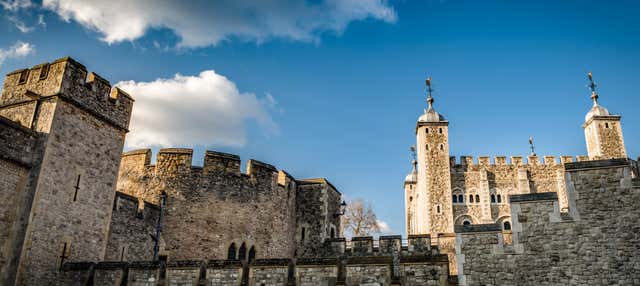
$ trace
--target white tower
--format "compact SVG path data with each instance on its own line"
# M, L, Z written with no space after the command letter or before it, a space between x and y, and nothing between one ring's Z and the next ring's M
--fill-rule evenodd
M432 96L431 78L426 79L428 109L419 117L416 127L418 175L417 190L416 195L417 201L415 210L416 222L416 234L431 234L434 238L440 233L454 233L451 191L451 181L448 136L448 121L433 108L434 100Z

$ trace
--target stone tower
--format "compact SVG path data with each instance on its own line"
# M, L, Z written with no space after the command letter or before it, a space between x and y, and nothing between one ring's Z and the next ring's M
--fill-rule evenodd
M588 75L590 81L591 97L593 101L593 106L585 117L585 123L583 124L588 152L589 159L593 160L619 158L626 158L627 156L622 133L621 122L621 115L611 115L607 109L598 104L599 97L596 91L596 85L590 72Z
M131 114L133 99L117 88L112 88L109 82L94 73L88 73L84 66L69 57L10 73L6 76L0 102L0 116L19 124L39 139L28 156L36 158L33 164L28 166L28 178L12 199L17 211L12 215L15 219L11 224L11 235L9 241L3 242L3 247L9 247L9 263L4 265L0 284L35 285L50 284L56 277L64 261L83 260L101 261L105 253L121 153Z
M414 159L412 163L413 167L412 171L406 177L404 181L405 201L405 210L406 218L405 218L407 234L413 234L418 233L416 227L416 205L417 199L416 195L417 189L417 179L418 175L416 166L418 162Z
M431 234L434 238L440 233L453 233L453 222L450 166L448 136L448 121L433 108L434 100L432 96L431 79L426 79L428 108L418 119L416 128L418 172L416 215L417 223L417 234Z

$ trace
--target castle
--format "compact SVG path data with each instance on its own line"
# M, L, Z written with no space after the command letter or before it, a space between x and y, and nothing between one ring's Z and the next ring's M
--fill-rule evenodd
M203 166L192 166L192 149L162 148L152 165L150 149L122 152L133 105L133 98L69 57L7 74L0 101L0 285L451 285L640 284L640 230L636 224L639 214L640 185L637 162L626 157L619 116L612 115L597 103L598 96L592 84L594 106L584 124L589 156L576 159L545 157L542 164L533 153L525 165L520 158L497 157L492 164L487 156L476 161L465 156L460 163L449 157L448 123L433 107L433 98L429 92L429 107L416 123L417 155L413 171L404 179L408 238L396 236L342 238L339 220L344 213L341 193L325 178L299 179L266 163L255 160L246 162L246 172L241 172L239 156L207 150Z

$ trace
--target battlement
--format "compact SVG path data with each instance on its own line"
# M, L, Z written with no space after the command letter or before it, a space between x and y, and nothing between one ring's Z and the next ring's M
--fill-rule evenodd
M127 129L134 100L130 95L116 87L112 87L109 81L92 72L88 73L86 67L69 57L65 57L49 63L45 63L26 69L17 70L6 75L0 101L0 108L22 105L39 100L55 97L61 98L101 118L122 129Z
M393 253L402 253L405 255L439 255L440 253L437 240L432 242L430 235L427 234L423 235L409 235L406 240L399 235L380 236L377 241L372 236L358 237L354 237L349 240L342 238L327 239L325 242L326 248L331 255L362 256L380 256L390 255Z
M493 166L535 166L542 165L553 166L561 164L565 164L575 162L581 162L589 160L588 156L576 156L575 158L572 156L559 156L559 163L556 156L527 156L524 161L522 156L510 156L508 161L506 156L494 156L492 161L490 156L480 156L476 159L472 156L459 156L459 162L455 156L450 156L450 165L452 168L459 167Z
M201 171L204 175L214 172L219 172L240 175L247 175L251 177L261 178L266 176L270 178L273 174L278 173L278 178L279 182L285 182L287 178L292 179L291 175L283 171L278 171L273 165L252 159L247 162L247 171L243 174L240 171L241 161L238 155L231 154L209 150L205 152L204 163L203 167L195 166L192 165L193 157L193 150L186 148L165 148L159 150L155 165L151 164L152 153L150 149L142 149L129 151L122 154L121 168L143 170L149 167L155 168L155 172L170 172L187 173L196 170Z

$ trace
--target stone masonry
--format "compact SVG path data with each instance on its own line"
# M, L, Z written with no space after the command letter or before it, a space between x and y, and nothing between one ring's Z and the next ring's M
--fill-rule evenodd
M584 127L588 156L569 157L529 156L525 163L520 156L491 158L463 156L459 162L449 156L448 123L434 108L429 86L428 108L416 123L417 154L413 170L404 181L408 238L397 236L341 238L342 195L327 179L297 179L267 163L249 159L243 173L239 156L207 150L203 166L192 166L192 149L161 148L154 163L150 149L122 152L134 99L69 57L7 74L0 101L0 285L378 285L640 285L640 232L638 228L640 189L638 162L627 158L619 116L611 114L597 102L598 94L592 91L593 108L586 114Z

